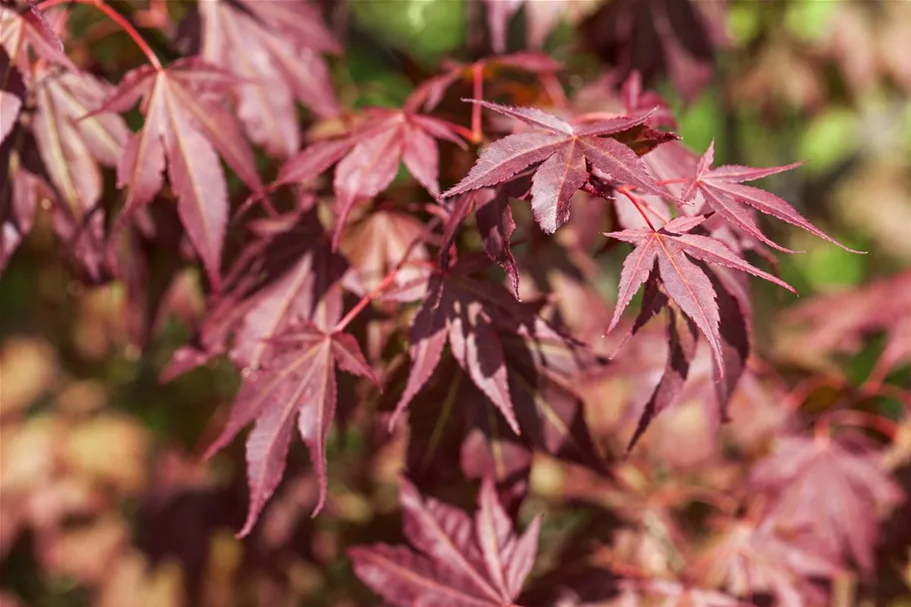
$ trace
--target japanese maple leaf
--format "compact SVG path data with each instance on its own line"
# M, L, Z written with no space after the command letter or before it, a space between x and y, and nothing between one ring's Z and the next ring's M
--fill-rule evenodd
M340 249L351 267L346 284L350 291L361 297L376 288L390 271L408 254L409 263L396 272L391 290L398 301L413 301L421 297L429 277L429 255L422 239L425 225L411 215L390 209L377 209L359 221L348 225L341 240Z
M24 238L30 231L33 224L35 211L40 199L53 199L53 190L40 176L40 162L29 154L15 149L10 138L0 145L0 166L4 167L0 173L0 276L9 260Z
M313 143L287 161L279 173L275 184L287 184L308 181L316 177L336 163L334 182L337 221L333 237L333 249L337 248L348 216L358 202L371 199L387 188L396 176L402 162L413 177L436 198L439 194L438 173L439 154L436 139L444 139L464 147L463 142L454 135L452 125L442 120L405 111L373 108L365 111L365 120L347 136L337 139Z
M347 267L344 259L330 251L325 243L324 232L314 212L293 211L280 217L252 221L248 226L253 236L226 274L224 290L215 296L191 343L177 350L163 373L164 378L168 380L204 363L213 357L227 353L238 367L250 371L258 369L263 363L270 340L279 337L302 320L314 323L325 331L330 331L341 315L342 297L341 281Z
M112 91L111 87L87 73L58 71L36 65L34 72L40 78L34 87L35 111L32 121L32 129L45 169L57 193L54 216L55 229L64 241L70 242L74 252L92 276L98 280L103 257L104 213L97 206L103 192L103 177L100 165L116 166L131 132L121 117L113 114L98 114L82 119Z
M121 83L93 114L113 111L126 112L142 97L145 122L142 129L129 140L117 166L118 187L130 186L119 226L137 209L151 201L163 186L163 172L167 164L170 183L177 195L180 219L215 288L219 289L221 256L229 210L227 187L216 149L244 183L256 192L263 188L256 171L252 151L240 132L239 124L218 100L220 95L232 89L238 83L234 77L195 58L176 61L166 69L143 66L128 73Z
M60 38L42 14L35 8L34 3L23 3L16 8L6 4L0 4L0 45L7 53L13 65L18 67L26 79L31 79L29 50L37 56L57 65L65 67L73 71L78 71L76 67L66 55Z
M655 604L661 607L743 607L742 603L735 598L727 594L713 590L689 587L679 582L658 579L649 581L635 582L622 582L623 590L617 598L607 602L585 603L579 607L637 607Z
M699 196L707 206L718 213L738 229L772 247L785 252L795 252L781 246L767 238L760 230L752 213L754 209L796 226L852 252L860 253L839 243L813 225L786 201L771 193L758 188L742 185L742 182L759 179L797 167L801 163L767 168L756 168L733 165L727 165L711 169L714 159L714 140L697 165L695 175L681 196L687 203Z
M879 518L904 498L903 492L870 455L851 453L832 440L797 437L782 438L775 452L757 464L750 474L749 487L772 497L773 502L766 516L779 528L802 534L802 545L816 553L836 559L843 554L849 555L867 574L873 570Z
M735 254L721 241L705 236L688 233L706 220L705 216L687 217L676 217L659 229L643 228L613 232L605 235L634 244L636 249L625 259L621 274L617 304L608 332L612 331L619 321L622 313L641 286L654 276L659 277L667 295L696 325L706 338L711 348L721 376L725 367L725 358L719 329L720 317L715 289L708 275L694 263L691 259L743 271L774 283L793 292L793 288L782 280L754 267Z
M302 0L276 2L212 0L205 0L198 4L203 28L201 58L232 72L245 81L245 85L238 88L237 113L252 141L260 145L273 157L288 157L298 150L300 142L296 101L300 101L320 116L332 116L339 112L327 66L319 52L338 52L339 45L325 28L318 12Z
M600 54L611 65L616 65L625 73L637 68L648 81L663 73L669 74L674 86L687 101L692 100L710 80L716 48L723 47L728 43L725 28L725 0L617 0L607 4L587 21L582 30L588 46Z
M250 491L250 506L245 523L238 535L242 538L251 531L263 507L281 481L292 433L295 425L310 451L311 460L319 479L319 497L313 516L320 511L326 499L326 438L335 413L337 394L335 368L376 381L354 337L346 333L326 332L309 323L288 330L285 334L270 341L267 355L268 365L248 375L239 392L227 426L205 454L209 457L232 441L241 429L254 421L254 427L246 441L248 476Z
M462 511L429 497L423 499L411 483L403 478L400 482L400 501L403 511L405 536L414 548L381 544L351 548L349 552L357 576L392 605L403 607L418 605L436 605L442 607L499 607L513 605L535 560L541 518L537 516L522 535L517 535L509 518L497 498L493 482L486 477L479 492L477 509L473 519Z
M782 607L804 607L808 602L808 597L815 595L808 579L832 579L844 572L837 564L822 556L807 551L776 534L768 522L758 524L748 521L731 521L722 528L720 536L713 543L709 550L693 564L692 570L697 579L712 587L723 587L733 594L742 597L762 593L769 593L775 596Z
M529 132L514 134L495 141L486 148L465 178L442 195L446 198L504 182L535 165L530 194L533 214L540 227L547 233L553 233L569 219L571 197L589 179L590 167L601 177L660 196L668 196L668 192L657 183L636 153L626 145L606 136L629 130L644 123L648 116L620 117L589 125L577 127L535 108L509 107L483 101L472 100L484 107L519 120L545 132Z
M879 332L886 333L886 343L875 368L871 375L874 379L885 377L891 370L903 364L911 363L911 271L906 271L851 290L815 297L810 301L789 311L786 317L787 323L798 329L796 341L799 345L794 356L815 365L834 353L856 353L864 346L865 338Z

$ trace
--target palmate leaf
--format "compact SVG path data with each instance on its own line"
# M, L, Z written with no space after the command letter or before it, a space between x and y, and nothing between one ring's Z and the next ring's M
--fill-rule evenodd
M319 498L313 514L321 511L326 495L326 438L335 413L337 394L335 368L376 381L354 337L343 333L327 333L312 324L306 324L270 342L264 358L267 362L259 371L253 371L244 381L225 429L207 451L209 457L232 441L239 431L251 422L256 422L246 442L250 505L246 521L238 536L243 537L251 531L262 509L281 480L295 423L303 440L309 448L312 462L319 479Z
M647 280L659 278L668 296L696 325L706 338L712 350L720 378L724 377L725 359L719 325L721 321L715 288L707 274L694 263L691 259L747 272L794 292L793 288L782 280L752 266L732 252L723 242L709 237L688 233L706 220L705 216L687 217L683 216L672 220L659 229L643 228L605 234L632 244L636 247L624 262L620 281L617 305L608 332L614 329L633 296Z
M761 232L751 213L753 209L801 228L850 252L861 253L839 243L817 228L788 203L776 195L758 188L742 185L743 181L751 181L796 168L800 163L776 167L758 168L733 165L727 165L711 169L714 159L714 140L697 165L695 175L681 196L686 201L692 201L698 195L710 209L717 212L739 230L778 250L791 253L795 252L772 241Z
M455 135L450 124L438 119L405 111L373 108L366 111L364 122L345 137L311 144L284 164L276 180L277 185L305 182L315 178L335 164L334 190L336 198L336 224L333 236L333 249L337 249L348 216L358 202L373 198L392 183L402 162L414 178L436 198L439 194L438 174L439 166L437 139L444 139L464 147L463 142Z
M357 576L392 605L407 607L415 605L434 605L442 607L497 607L513 605L535 560L541 519L537 516L522 535L517 535L509 518L497 498L493 483L488 477L483 481L478 498L478 507L473 519L460 510L429 497L423 498L409 481L403 478L400 482L400 500L403 511L405 537L417 550L380 544L349 549Z
M32 129L45 169L55 190L54 225L62 240L69 243L76 257L95 280L100 278L103 259L104 213L97 206L103 192L103 177L100 165L116 166L131 132L121 117L113 114L98 114L82 119L111 92L112 87L85 72L62 72L35 66L35 72L40 78L34 88L35 106Z
M836 561L849 555L865 573L874 571L874 549L876 545L879 519L906 497L901 489L886 473L874 458L875 454L854 454L833 441L799 437L789 437L780 440L776 451L753 467L749 481L750 488L771 497L771 504L766 516L775 527L797 534L804 548Z
M732 520L724 522L719 534L712 542L709 550L693 563L691 570L693 577L711 587L723 587L736 596L746 597L761 593L770 593L776 597L781 607L801 607L819 602L808 598L819 594L807 580L812 579L833 579L845 572L838 564L824 557L806 550L775 534L769 521L762 523Z
M466 177L443 195L443 199L499 184L536 164L530 193L532 209L536 221L545 232L553 233L569 219L571 197L589 178L589 164L599 176L652 195L668 197L669 193L657 183L634 150L619 141L606 136L628 131L645 123L648 118L647 114L635 117L619 117L593 124L576 127L557 117L533 108L509 107L478 100L470 100L489 109L521 121L544 132L528 132L511 135L493 142L481 155Z
M300 143L296 101L300 101L320 116L333 116L339 111L325 61L318 53L322 51L339 51L338 44L324 27L319 13L302 0L230 2L226 0L206 0L198 4L203 28L201 58L232 72L248 83L238 89L237 112L252 141L260 145L271 155L285 158L298 150Z
M141 97L145 122L143 128L129 140L117 166L118 187L130 186L118 228L139 208L150 201L163 187L163 173L167 165L170 183L177 195L179 215L188 235L202 262L214 287L219 290L221 256L229 209L226 181L216 151L220 154L243 182L256 192L263 188L256 170L252 151L243 136L236 120L219 101L219 97L239 84L235 77L196 58L181 59L164 70L145 66L129 72L118 87L92 114L128 111Z

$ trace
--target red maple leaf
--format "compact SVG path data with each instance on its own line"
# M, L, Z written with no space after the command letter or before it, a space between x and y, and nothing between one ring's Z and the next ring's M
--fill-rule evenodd
M181 59L165 69L144 66L127 73L119 86L93 114L113 111L126 112L142 97L145 122L142 129L129 140L117 166L118 187L130 186L119 223L121 227L135 210L151 201L163 186L163 172L167 166L170 182L177 195L180 218L216 290L220 287L221 254L229 210L226 181L216 151L252 190L261 191L262 185L255 168L253 153L243 136L235 119L220 102L218 98L238 85L235 77L196 58Z
M621 275L617 306L608 333L618 324L622 313L640 287L652 277L659 277L667 295L696 325L706 338L711 347L720 375L724 376L725 360L719 326L721 319L716 298L716 291L708 275L689 258L746 272L765 279L793 292L793 288L782 280L752 266L733 252L721 241L705 236L688 233L706 220L705 216L688 217L684 216L672 220L659 229L643 228L609 233L605 235L636 245L634 251L625 259Z
M727 45L724 8L726 0L699 1L687 0L617 0L606 5L583 25L583 36L588 39L588 46L596 51L611 65L617 65L625 74L637 68L648 81L662 73L667 73L685 100L692 100L711 79L715 48Z
M766 516L780 529L803 535L802 545L814 552L832 558L849 554L866 573L873 571L878 519L903 498L903 492L870 455L860 455L849 452L832 440L797 437L782 438L775 452L753 467L749 481L751 489L768 494L774 500Z
M734 165L726 165L711 169L714 159L714 140L697 165L695 175L681 196L685 201L700 200L741 231L780 251L793 252L768 239L760 230L752 213L754 209L796 226L852 252L861 253L842 245L817 228L788 203L776 195L758 188L742 185L742 182L759 179L795 168L802 163L766 168L757 168Z
M411 483L403 478L400 482L400 500L403 511L405 536L416 550L382 544L351 548L349 552L357 576L392 605L407 607L415 605L435 605L450 607L498 607L513 605L535 560L541 518L537 516L522 535L517 535L510 520L496 496L493 482L485 477L478 496L478 508L473 519L462 511L430 497L423 499Z
M264 358L269 364L248 375L237 397L227 426L207 451L208 458L229 443L243 427L255 421L255 425L246 442L248 477L251 495L248 515L239 537L247 535L254 525L263 507L281 481L293 429L297 426L303 440L309 448L312 462L320 482L319 498L313 514L321 511L326 495L326 438L335 413L337 395L335 368L376 381L354 337L346 333L326 332L307 322L268 342Z
M500 184L535 165L530 194L533 215L540 226L546 233L553 233L569 219L571 198L587 181L591 172L617 183L659 196L670 195L656 181L632 148L608 136L627 131L645 123L648 116L620 117L584 126L575 126L557 117L533 108L509 107L478 100L470 100L489 109L514 118L545 132L529 132L514 134L495 141L486 148L466 177L455 186L443 194L445 198Z
M200 52L202 59L232 72L246 82L238 88L237 112L252 141L262 146L271 155L286 158L299 149L300 141L296 101L300 101L320 116L333 116L339 111L327 66L319 52L338 52L339 45L325 28L318 11L302 0L275 2L241 0L237 3L221 0L201 2L198 6L202 18L203 38Z
M337 219L333 239L333 249L337 248L348 216L358 202L373 198L389 186L403 162L414 178L435 197L439 196L438 172L439 154L436 139L444 139L464 147L463 142L454 135L452 125L442 120L405 111L380 108L372 108L365 111L364 121L349 134L341 138L313 143L285 163L276 180L276 185L305 182L315 178L336 163L334 186Z
M723 587L734 595L744 597L760 593L772 593L783 607L805 607L809 598L819 593L808 583L807 579L832 579L844 572L837 564L824 557L801 548L775 533L768 522L759 524L749 521L731 521L721 526L720 535L713 541L709 551L692 564L693 576L712 587Z

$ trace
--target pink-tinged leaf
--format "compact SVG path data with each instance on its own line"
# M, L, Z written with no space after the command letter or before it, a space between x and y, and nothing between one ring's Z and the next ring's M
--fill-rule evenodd
M220 290L220 276L222 245L226 231L228 216L228 199L226 182L216 153L207 140L193 128L182 113L174 112L171 116L167 150L169 179L178 197L178 213L190 239L203 262L215 291Z
M19 153L10 146L6 145L0 147L0 166L3 166L0 175L0 274L4 270L10 258L32 227L36 208L41 198L53 198L53 193L49 185L25 167Z
M499 339L488 321L481 316L478 306L467 305L459 305L450 319L449 328L449 340L453 355L458 363L504 416L511 428L517 434L521 434L514 412L509 388L506 362Z
M506 51L508 27L509 20L520 8L524 0L485 0L487 19L487 24L491 41L491 45L494 52L500 54Z
M514 296L519 300L519 279L516 261L511 251L510 239L516 227L509 204L508 199L501 191L497 196L478 206L476 213L477 228L481 236L484 249L490 259L496 262L506 271L510 281L510 285Z
M336 196L337 223L333 239L333 249L337 247L347 217L358 200L372 198L385 189L394 179L399 166L403 148L403 142L397 130L389 130L357 144L345 158L340 161L336 169L334 185Z
M264 355L265 364L258 370L248 374L237 397L227 425L220 436L208 449L206 457L227 445L245 425L256 419L256 425L247 442L248 475L251 493L248 516L239 536L245 536L251 531L263 507L281 480L293 426L295 422L302 439L308 446L312 464L319 480L319 494L313 517L322 509L326 498L326 438L335 414L337 399L335 367L352 374L375 379L355 340L347 334L327 334L311 323L270 342L270 351Z
M658 184L636 152L624 143L601 135L630 132L633 143L645 152L655 146L655 142L638 146L635 130L648 120L648 114L632 118L622 117L575 129L568 123L534 108L508 107L476 100L480 105L545 130L549 133L518 133L495 141L483 152L467 175L454 187L443 194L444 198L495 185L509 180L525 169L534 168L530 195L535 218L546 233L555 232L569 217L569 201L575 191L585 183L588 172L586 160L598 176L651 195L672 198L669 192Z
M5 49L12 61L26 73L30 71L28 67L31 61L28 50L33 51L38 57L74 72L79 71L66 54L61 39L33 3L29 3L27 7L0 5L0 31L4 32L0 38L0 45Z
M379 544L372 546L358 547L348 550L355 573L362 581L390 604L399 607L412 607L416 605L432 605L442 607L489 607L496 604L485 598L480 598L467 592L465 588L458 584L449 583L448 577L440 566L406 548Z
M648 278L653 263L657 258L657 270L668 296L693 320L708 340L714 354L719 380L723 380L728 366L736 367L735 378L743 366L735 363L739 356L725 356L725 344L719 328L720 318L716 291L709 274L687 258L713 263L753 274L793 291L791 287L776 277L755 268L736 256L723 242L708 237L684 233L697 227L706 220L703 216L680 216L656 231L646 228L634 229L611 233L607 235L633 244L637 247L625 261L621 277L617 308L607 332L616 326L621 314L637 290ZM747 338L739 329L729 334L731 346L738 351L744 349L739 344ZM727 402L727 396L721 396L722 406ZM741 311L735 317L743 316Z
M277 184L288 184L306 182L318 176L346 155L356 143L351 139L338 140L317 142L310 145L290 159L282 166L276 179Z
M606 177L622 185L633 186L646 193L662 197L669 197L669 193L656 182L649 172L645 164L630 148L619 142L609 138L592 137L584 140L583 152L594 168Z
M572 126L564 120L535 108L529 107L511 107L476 99L463 99L463 101L474 103L483 107L501 114L521 121L529 125L551 131L560 134L572 135L574 131ZM618 127L617 131L624 129Z
M694 563L693 571L697 579L712 587L722 587L736 596L744 596L762 593L769 593L776 597L781 606L795 607L816 603L822 593L816 592L810 579L833 579L846 573L835 561L802 548L783 535L776 535L771 519L757 525L749 521L725 520L709 550Z
M673 308L668 308L668 328L669 348L667 362L660 381L641 414L635 431L626 448L627 454L631 451L653 420L663 411L676 402L684 387L692 360L695 356L698 336L696 328L689 319L682 319L685 329L681 331Z
M404 125L402 149L402 160L409 171L420 184L435 198L439 197L440 193L438 181L438 172L439 152L435 139L424 130L409 122Z
M17 120L22 103L22 100L17 96L7 91L0 90L0 144L2 144L13 128Z
M774 194L755 187L740 185L741 182L753 180L796 168L800 163L777 167L757 168L738 166L724 166L714 169L710 168L714 158L714 142L712 142L697 166L695 175L684 191L682 198L688 201L700 193L705 203L742 231L766 244L784 252L794 252L775 243L762 234L751 214L751 208L801 228L850 252L863 253L842 245L817 228L787 202Z
M588 176L581 145L574 142L553 155L541 165L532 178L532 211L536 221L546 233L552 234L569 219L571 199L575 193L585 182Z
M549 134L531 133L521 133L502 138L492 143L483 153L464 179L441 196L447 198L474 190L499 184L513 177L530 166L547 159L561 149L565 144L565 138Z
M409 481L403 478L400 482L400 500L403 512L405 535L417 553L409 549L378 544L349 550L356 573L361 580L393 605L407 607L418 605L439 605L443 607L501 607L514 604L535 556L540 519L536 519L521 537L516 537L513 527L495 493L493 482L488 477L483 483L474 520L462 511L430 497L423 498Z
M648 279L653 270L657 273L657 267L656 263L657 253L652 247L637 247L624 259L619 285L617 302L612 319L605 334L612 332L616 327L622 317L622 314L640 288ZM613 233L609 235L616 237Z
M776 451L754 467L750 477L750 488L768 496L773 501L766 517L780 528L801 531L801 544L820 554L836 558L841 555L850 556L866 574L874 572L874 551L879 530L879 521L898 503L906 498L902 490L887 474L875 458L875 453L857 454L850 452L831 439L826 441L812 438L790 437L780 440Z
M389 422L390 432L397 420L431 376L439 363L447 338L447 325L446 314L448 313L449 305L441 276L433 276L427 290L427 296L411 324L409 352L412 364L405 389Z

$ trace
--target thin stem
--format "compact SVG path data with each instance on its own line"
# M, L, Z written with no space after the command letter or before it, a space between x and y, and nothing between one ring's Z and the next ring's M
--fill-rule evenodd
M622 186L616 189L621 194L630 200L649 227L653 231L657 231L649 218L634 195L628 190L626 186Z
M837 425L849 425L868 429L876 431L891 439L895 437L898 427L897 423L892 420L881 415L865 411L844 409L829 413L826 417L827 423Z
M687 178L671 178L673 179L668 179L657 181L658 185L664 185L680 183L685 183L691 180Z
M122 15L109 6L104 0L44 0L35 7L40 11L43 11L59 5L72 3L93 6L102 12L110 19L118 25L130 36L147 58L150 64L157 70L161 70L163 66L158 58L146 42L132 24Z
M411 242L402 257L393 269L389 271L380 283L360 300L335 327L334 332L338 333L343 331L354 319L360 312L385 290L391 286L400 270L405 267L411 255L421 241L441 223L440 218L433 218Z

